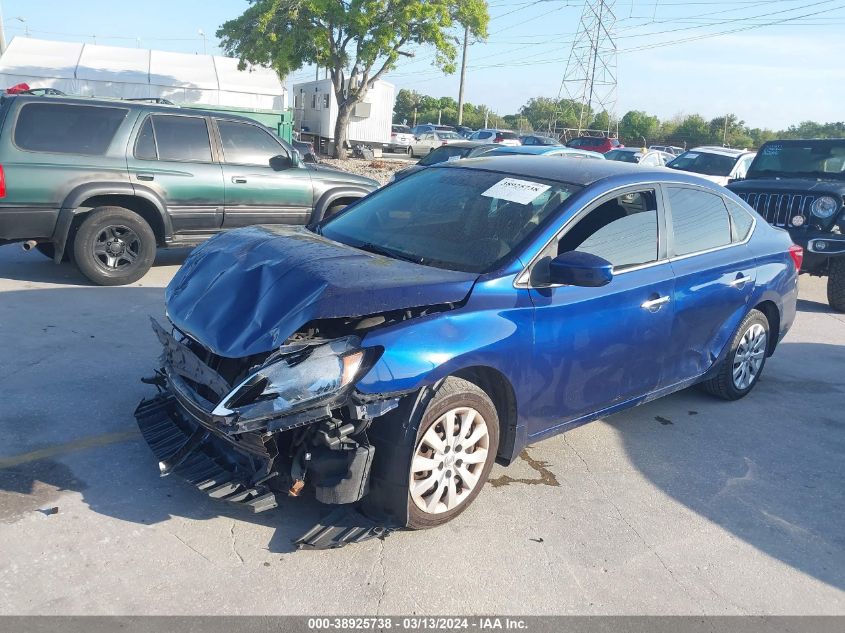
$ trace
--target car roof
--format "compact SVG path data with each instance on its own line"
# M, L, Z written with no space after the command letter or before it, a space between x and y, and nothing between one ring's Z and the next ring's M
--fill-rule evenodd
M744 149L743 150L731 148L727 148L718 146L699 146L687 151L718 154L731 157L736 157L745 154L754 153Z
M629 147L622 148L614 148L611 152L617 152L622 153L620 152L635 153L644 153L643 148ZM660 150L648 149L644 152L652 151L658 151Z
M437 148L435 148L431 151L435 151L443 147L448 148L471 148L492 145L492 144L482 141L460 141L451 143L447 145L442 145Z
M505 146L495 152L496 155L514 155L518 154L535 155L546 155L551 153L560 154L567 154L589 156L604 156L596 152L572 148L568 148L563 146L542 146L531 145L527 146L519 146L513 147Z

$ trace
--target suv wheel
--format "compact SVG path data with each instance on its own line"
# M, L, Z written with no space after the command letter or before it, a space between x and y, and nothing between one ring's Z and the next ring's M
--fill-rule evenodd
M731 343L730 351L719 367L715 376L701 385L705 391L726 400L737 400L748 394L756 384L762 373L766 360L770 334L768 321L765 315L757 310L751 310L741 324Z
M845 258L841 257L839 258L831 259L829 269L827 285L827 292L829 305L836 310L841 312L845 312Z
M73 258L80 271L95 284L107 286L120 285L131 283L143 277L153 264L156 250L156 239L151 227L142 217L127 209L120 207L100 207L95 209L84 219L77 232L73 242Z

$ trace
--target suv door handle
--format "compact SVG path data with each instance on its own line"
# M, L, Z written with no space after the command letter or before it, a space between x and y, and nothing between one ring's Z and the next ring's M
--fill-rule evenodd
M141 173L136 174L138 180L145 181L153 181L155 176L151 174Z
M231 178L231 181L236 184L243 184L247 183L247 179L244 177L241 177L235 176Z
M641 306L644 309L655 311L659 309L663 305L669 302L670 300L669 296L660 296L654 299L648 300L642 303Z
M739 276L730 283L731 286L740 288L750 281L752 281L751 277L739 274L742 276Z

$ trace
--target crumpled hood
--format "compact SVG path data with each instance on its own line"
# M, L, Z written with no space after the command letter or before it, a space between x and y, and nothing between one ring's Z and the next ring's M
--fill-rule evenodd
M303 228L255 226L222 233L194 250L166 288L167 315L175 326L218 355L229 358L238 358L271 351L279 346L296 330L314 319L364 316L386 311L463 301L470 291L477 275L433 268L373 254L328 240Z

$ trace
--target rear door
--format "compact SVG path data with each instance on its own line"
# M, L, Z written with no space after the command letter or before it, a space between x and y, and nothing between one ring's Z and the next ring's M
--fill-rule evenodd
M224 229L261 224L305 224L310 220L314 194L310 171L302 167L294 167L281 171L275 171L270 166L270 157L281 155L291 156L289 152L276 137L261 126L247 122L214 118L219 133L225 197Z
M134 143L127 156L130 179L134 186L153 191L164 200L171 218L174 234L185 236L211 234L220 228L223 216L224 191L221 166L213 158L207 118L200 116L173 114L151 114L142 119Z
M739 209L745 217L732 218L722 196L708 190L691 186L673 185L665 187L670 242L669 247L671 265L676 277L674 300L675 314L668 352L673 384L697 377L708 370L730 339L749 309L756 278L756 262L746 242L754 222L747 213Z

